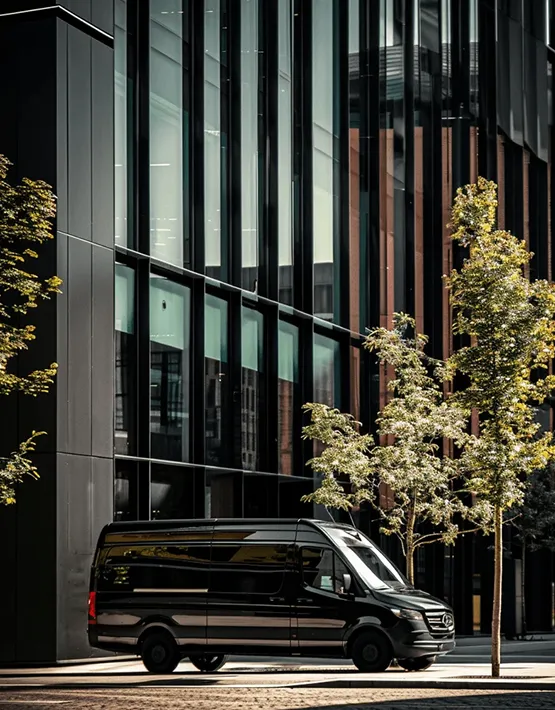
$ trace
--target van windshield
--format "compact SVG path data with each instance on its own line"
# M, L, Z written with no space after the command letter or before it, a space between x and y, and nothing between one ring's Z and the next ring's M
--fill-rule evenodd
M388 557L375 544L359 531L334 528L327 528L329 533L337 544L341 547L344 554L360 576L373 589L383 589L392 588L398 590L410 587L409 582Z

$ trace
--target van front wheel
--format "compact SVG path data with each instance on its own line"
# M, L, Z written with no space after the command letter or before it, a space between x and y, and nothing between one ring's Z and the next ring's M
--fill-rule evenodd
M203 654L199 655L190 656L190 662L199 670L203 672L216 672L227 662L227 655L217 655Z
M392 649L388 640L384 635L374 632L369 632L360 635L354 642L352 646L351 655L353 662L358 669L363 672L381 672L386 671L393 659Z
M436 660L436 656L428 656L426 657L397 659L398 665L402 668L408 671L422 671L426 670L432 666Z
M141 658L146 668L149 672L161 674L168 674L173 672L179 663L180 657L176 643L172 636L168 633L154 633L146 637L142 644L141 651Z

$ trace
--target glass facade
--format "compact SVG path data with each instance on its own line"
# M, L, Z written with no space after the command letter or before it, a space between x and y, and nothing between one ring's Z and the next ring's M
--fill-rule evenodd
M451 351L450 314L441 279L463 256L451 243L446 225L455 188L482 175L499 182L500 224L528 240L535 254L530 276L552 277L551 197L552 95L552 54L545 44L554 18L523 9L526 3L437 0L116 0L115 5L115 286L115 515L116 519L219 516L296 517L328 514L299 501L316 483L306 463L316 449L301 438L304 402L315 401L348 410L369 430L387 396L386 375L361 345L368 328L391 325L394 310L410 312L430 339L429 354L443 358ZM477 551L465 539L450 557L426 547L418 564L421 581L429 591L441 597L488 575L464 565ZM461 631L471 633L477 617L487 620L491 613L454 601ZM372 515L361 509L356 519L368 527Z

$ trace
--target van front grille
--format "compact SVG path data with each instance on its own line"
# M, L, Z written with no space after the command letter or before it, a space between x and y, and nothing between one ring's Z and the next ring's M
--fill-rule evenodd
M425 612L427 622L433 637L440 637L449 636L453 634L455 626L454 625L454 618L452 612L445 610L438 611L429 611Z

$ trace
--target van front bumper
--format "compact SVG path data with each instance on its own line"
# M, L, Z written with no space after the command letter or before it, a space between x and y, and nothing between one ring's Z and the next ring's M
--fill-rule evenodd
M392 642L395 658L415 658L429 656L444 655L454 650L456 646L455 636L454 632L445 636L437 637L433 636L427 628L422 628L423 624L418 628L408 628L410 624L400 623L390 630L390 637Z

